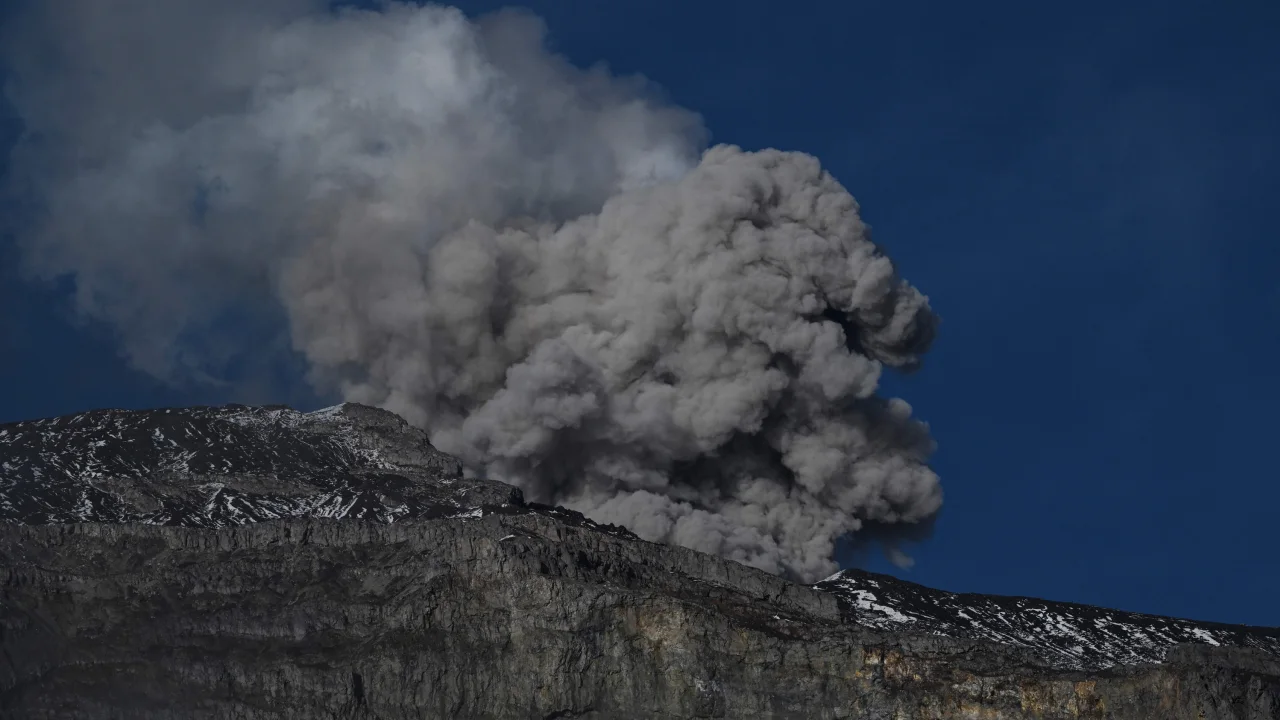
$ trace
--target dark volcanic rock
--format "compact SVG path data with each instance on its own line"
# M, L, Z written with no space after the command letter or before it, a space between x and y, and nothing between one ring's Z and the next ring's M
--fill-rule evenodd
M268 520L308 517L398 519L436 517L464 511L519 503L519 491L502 483L463 479L459 461L432 448L424 434L391 413L359 405L346 405L306 414L283 408L224 407L140 412L98 411L67 417L0 425L0 519L26 524L97 522L187 526L216 528Z
M1026 599L944 593L886 577L847 571L809 588L698 552L648 543L563 509L527 504L508 485L463 477L456 461L433 450L424 435L390 413L349 405L313 414L235 407L127 413L112 411L0 426L0 714L7 718L643 718L664 717L927 718L1274 718L1280 711L1280 631L1192 622Z
M864 626L895 633L929 634L984 640L1025 648L1053 667L1095 671L1117 665L1162 662L1170 649L1185 644L1258 650L1264 656L1280 658L1280 628L1260 628L1200 622L1028 598L943 592L887 576L847 569L813 586L839 595L846 617Z

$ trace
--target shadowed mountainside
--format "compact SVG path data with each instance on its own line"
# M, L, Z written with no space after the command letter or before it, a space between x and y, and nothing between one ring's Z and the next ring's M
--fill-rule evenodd
M237 406L132 412L102 411L0 426L0 715L17 718L793 717L798 718L1273 718L1280 712L1280 630L1187 621L1039 600L948 593L861 571L845 571L812 586L799 585L717 557L642 541L624 529L595 524L575 512L529 503L511 485L464 477L457 461L433 449L424 434L386 411L350 404L312 413Z

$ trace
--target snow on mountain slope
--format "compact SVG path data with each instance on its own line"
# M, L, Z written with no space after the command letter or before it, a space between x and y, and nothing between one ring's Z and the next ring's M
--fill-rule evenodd
M1098 669L1117 665L1161 662L1169 650L1179 644L1250 648L1280 659L1280 628L1261 628L1201 622L1029 598L953 593L937 590L883 575L857 570L844 570L813 586L838 595L847 615L861 624L883 631L985 640L1026 648L1055 666L1080 669Z
M425 435L391 413L356 405L345 405L305 414L284 408L254 408L238 406L141 411L102 410L64 417L0 425L0 520L28 524L104 522L216 527L295 517L367 518L390 522L406 517L433 517L468 512L511 501L513 489L497 483L462 479L460 463L430 447Z
M635 538L623 528L598 525L567 509L524 503L519 490L501 483L464 477L457 460L432 448L425 433L390 413L354 403L308 413L277 407L256 408L237 406L140 411L102 410L63 417L0 425L0 522L34 525L77 523L129 523L216 528L288 518L360 518L389 523L408 518L476 518L491 512L535 512L620 537ZM1186 643L1245 648L1280 659L1280 630L1197 622L1032 599L943 592L882 575L847 569L811 587L837 595L849 620L880 631L984 640L1022 647L1057 667L1094 670L1124 664L1160 662L1172 647Z

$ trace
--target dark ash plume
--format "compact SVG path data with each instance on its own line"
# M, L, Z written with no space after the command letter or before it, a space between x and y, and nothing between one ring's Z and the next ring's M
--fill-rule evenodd
M378 11L329 13L320 3L189 0L165 3L120 2L107 14L95 0L63 0L34 9L4 46L16 78L11 95L32 134L14 153L15 176L38 196L45 210L20 241L34 272L75 277L80 311L114 325L132 362L162 377L217 375L228 310L254 303L278 303L318 386L398 412L431 431L434 442L478 471L521 485L532 499L566 504L598 520L624 524L645 538L674 542L810 581L831 572L834 540L863 526L889 528L929 522L942 504L938 478L926 464L934 443L905 402L875 395L882 366L914 369L933 338L936 322L925 297L903 281L868 236L853 197L809 155L718 146L702 152L704 132L697 116L667 104L645 81L575 68L546 50L540 21L514 12L471 21L452 8L391 4Z

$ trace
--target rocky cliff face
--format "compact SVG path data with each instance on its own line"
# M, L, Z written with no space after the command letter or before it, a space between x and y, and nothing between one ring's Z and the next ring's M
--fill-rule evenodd
M748 718L1271 718L1280 716L1280 630L1214 625L1027 599L943 593L882 576L850 571L806 587L709 555L640 541L624 529L598 525L568 511L525 503L509 485L462 477L458 463L431 448L425 436L386 412L348 405L317 413L235 407L125 413L112 411L0 426L0 714L12 718Z

